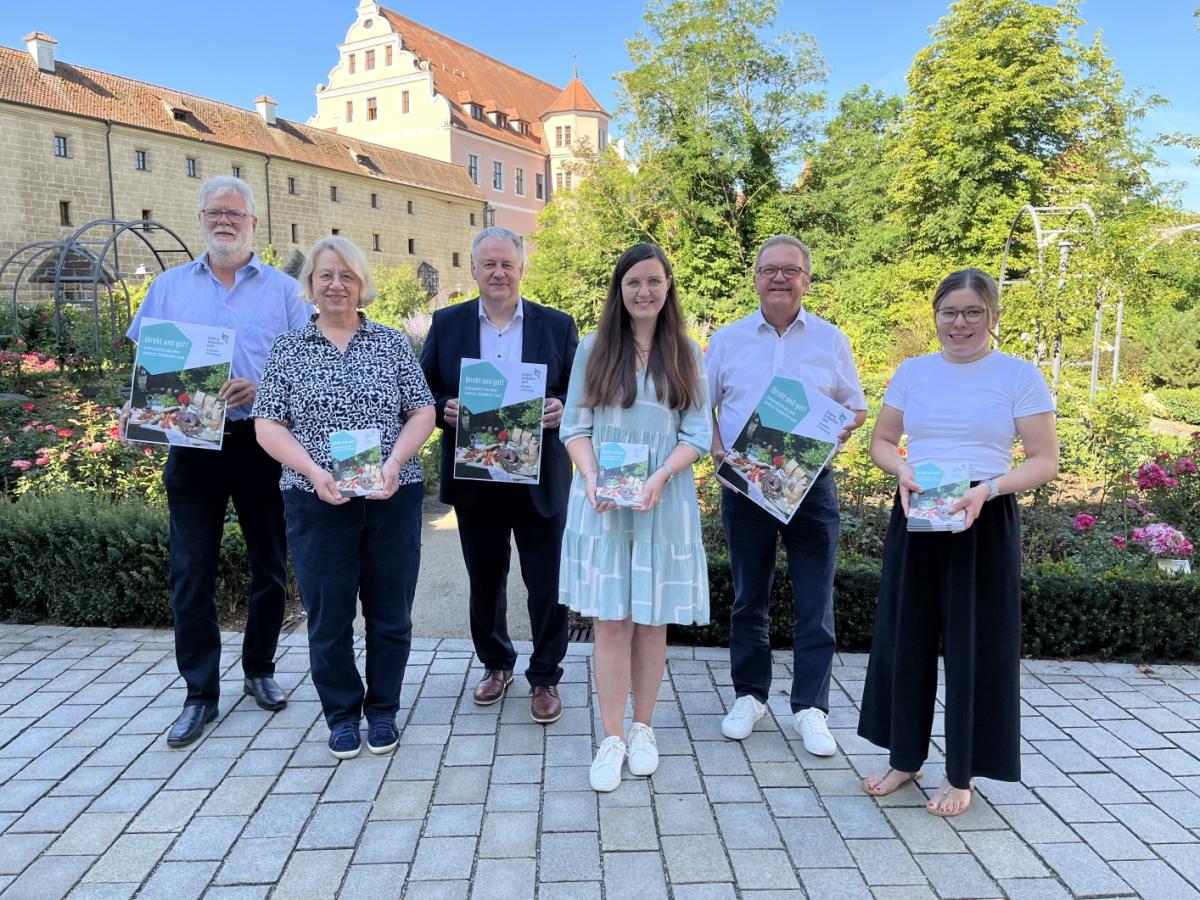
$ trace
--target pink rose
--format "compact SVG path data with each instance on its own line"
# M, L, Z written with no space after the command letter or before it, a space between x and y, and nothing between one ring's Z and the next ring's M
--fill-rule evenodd
M1090 514L1082 513L1075 517L1072 527L1078 532L1084 532L1092 528L1096 522L1096 518Z
M63 437L69 437L73 435L73 430L69 428L61 428L57 430L58 436Z
M26 471L34 466L30 461L21 459L11 461L11 467L19 470L20 471Z
M88 449L94 454L97 454L103 451L105 447L104 443L100 442L93 442Z
M40 456L35 459L35 464L39 466L43 466L48 465L51 461L49 457L45 456Z
M26 402L22 404L22 409L26 411L31 411L35 408L35 404L31 402Z
M1113 535L1111 540L1114 547L1119 550L1124 550L1127 544L1127 540L1124 536L1118 535Z

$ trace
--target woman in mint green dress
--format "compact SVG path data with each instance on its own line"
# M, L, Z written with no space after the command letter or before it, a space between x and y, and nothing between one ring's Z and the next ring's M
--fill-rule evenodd
M576 469L570 495L560 570L559 602L595 620L594 669L605 736L592 764L590 780L595 791L611 791L619 785L626 755L631 774L646 776L657 770L658 758L651 722L666 659L666 625L707 623L710 615L707 570L692 466L710 446L711 422L702 355L696 344L687 338L669 262L659 247L639 243L625 252L616 265L597 331L580 344L574 363L560 431ZM645 446L649 454L644 479L634 475L623 480L624 501L634 503L640 486L641 504L628 508L596 495L598 490L615 484L598 485L600 451L607 444ZM631 688L634 702L628 745L623 738L624 713Z

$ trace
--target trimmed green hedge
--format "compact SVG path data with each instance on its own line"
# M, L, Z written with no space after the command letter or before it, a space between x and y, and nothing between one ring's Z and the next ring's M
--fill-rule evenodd
M1155 395L1165 408L1171 420L1200 426L1200 388L1166 388L1155 391Z
M1106 660L1195 660L1200 654L1200 576L1170 577L1152 570L1107 572L1097 576L1082 574L1069 565L1049 563L1023 573L1023 655L1035 657L1088 657ZM879 562L865 559L843 559L838 562L834 587L835 619L839 649L849 652L868 652L871 644L880 579ZM727 645L733 592L728 559L714 554L709 560L711 619L709 626L671 627L671 641L701 645ZM793 620L791 584L783 558L777 564L769 616L769 633L773 648L790 647Z
M133 502L114 503L90 494L55 493L42 496L27 496L14 503L0 502L0 618L23 622L47 620L67 626L169 626L172 620L167 587L168 517L166 509ZM218 571L217 600L231 611L246 600L249 578L248 561L240 529L234 523L226 527Z

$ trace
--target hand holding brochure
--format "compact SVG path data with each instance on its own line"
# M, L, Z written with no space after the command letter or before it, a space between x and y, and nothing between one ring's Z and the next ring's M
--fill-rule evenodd
M218 450L222 447L227 402L217 394L229 379L235 339L235 330L144 317L140 329L134 366L130 402L130 415L125 435L128 440L152 444Z
M366 429L339 431L330 435L330 450L333 461L332 472L341 494L347 497L360 497L380 492L384 489L383 465L380 429Z
M634 444L610 442L602 442L597 449L598 472L596 498L598 502L611 502L621 507L640 508L643 504L644 487L648 474L649 448L647 444Z
M775 377L719 467L716 473L734 488L782 522L789 522L815 480L836 450L838 435L853 418L853 414L810 385L794 379Z
M941 463L925 462L914 466L914 476L924 491L910 493L907 529L914 532L955 532L965 530L965 510L951 514L949 510L953 504L964 496L970 487L969 463Z
M539 483L542 439L542 422L548 368L542 364L464 358L461 362L459 390L459 413L456 427L454 477L458 479L535 484Z

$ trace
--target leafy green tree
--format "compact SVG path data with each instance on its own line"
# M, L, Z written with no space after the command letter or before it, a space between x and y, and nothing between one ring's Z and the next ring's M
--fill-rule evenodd
M377 299L364 310L373 321L404 330L407 318L423 307L427 300L425 285L411 265L403 264L397 266L379 265L372 272L377 292Z
M1147 370L1157 381L1170 387L1185 388L1200 387L1200 305L1182 313L1176 313L1168 316L1161 322L1156 330L1154 343L1147 360Z
M787 224L777 169L793 160L812 131L811 120L824 98L810 87L824 76L824 63L811 37L787 31L769 39L762 37L776 19L776 0L651 0L644 17L645 30L627 43L633 68L620 74L620 110L633 165L609 152L581 165L582 184L570 198L560 194L541 215L530 272L531 291L577 315L584 329L593 322L617 253L634 240L653 240L664 247L672 261L685 309L694 319L724 322L754 305L747 276L757 242ZM566 269L564 258L576 264Z
M1079 0L1059 0L1051 5L1022 0L960 0L933 29L933 42L917 54L908 75L908 89L901 133L889 151L896 168L889 190L904 223L919 249L969 263L986 265L998 257L1014 214L1024 204L1045 205L1062 196L1081 192L1059 189L1064 184L1087 183L1097 169L1137 169L1137 155L1129 149L1131 105L1122 95L1123 85L1098 37L1090 46L1079 41ZM1125 171L1125 181L1137 181L1137 171Z

